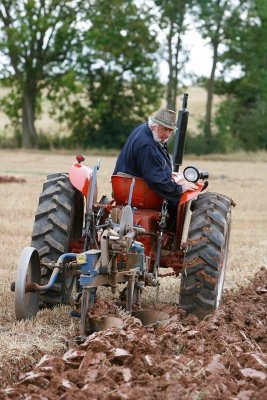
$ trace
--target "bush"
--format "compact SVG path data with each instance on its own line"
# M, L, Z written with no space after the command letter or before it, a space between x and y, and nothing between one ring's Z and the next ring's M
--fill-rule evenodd
M21 132L17 131L16 131L12 134L14 135L7 135L6 132L0 132L0 148L4 149L5 148L17 148L21 147L22 139L22 137Z

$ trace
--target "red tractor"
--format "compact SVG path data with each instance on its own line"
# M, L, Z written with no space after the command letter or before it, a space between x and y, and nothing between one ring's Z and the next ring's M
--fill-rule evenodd
M19 263L15 283L11 286L15 294L15 309L17 319L29 318L37 313L40 306L52 306L60 304L69 304L74 285L77 291L75 303L81 319L80 326L81 336L85 337L90 331L89 309L94 303L98 286L110 286L114 294L119 283L128 283L124 292L126 309L131 313L132 307L141 307L141 289L146 285L159 287L159 267L172 268L177 275L181 274L180 305L188 313L195 313L201 318L217 308L221 301L227 261L232 199L218 193L206 192L208 173L199 171L196 167L190 166L184 169L184 178L197 184L197 190L182 194L177 210L175 229L169 230L169 224L171 217L168 213L167 202L156 193L152 191L142 179L124 174L112 176L112 198L103 197L97 202L97 174L99 163L92 169L83 165L84 157L78 154L76 161L71 167L69 173L57 173L48 176L40 196L33 229L31 247L27 247L23 250ZM174 154L174 164L177 171L182 162L184 144L188 114L186 107L187 99L185 95L182 109L178 117L178 131Z

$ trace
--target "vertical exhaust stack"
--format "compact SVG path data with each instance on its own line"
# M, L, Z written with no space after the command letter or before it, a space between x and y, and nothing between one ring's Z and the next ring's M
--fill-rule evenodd
M179 168L182 164L184 151L185 138L187 129L187 127L189 112L187 109L188 95L186 92L183 96L182 110L179 110L177 124L177 131L175 139L174 149L173 156L174 172L178 172Z

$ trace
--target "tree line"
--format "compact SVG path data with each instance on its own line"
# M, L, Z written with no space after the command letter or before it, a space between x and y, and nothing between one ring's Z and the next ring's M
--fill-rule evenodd
M190 54L185 47L184 36L192 23L212 50L212 66L209 78L198 78L198 85L202 85L207 91L205 116L200 125L200 134L187 138L187 151L198 153L217 152L229 152L238 149L252 150L267 149L267 106L267 2L263 0L152 0L148 1L120 0L24 0L0 0L0 84L9 88L8 94L0 101L1 110L8 115L17 134L18 144L24 148L42 147L42 139L36 130L35 121L41 113L44 99L48 99L51 106L50 112L55 119L67 122L71 130L71 135L60 139L56 136L53 147L70 147L74 146L116 148L121 147L132 128L144 120L160 105L163 97L168 108L178 109L177 96L184 85L184 79L188 80L187 65ZM169 69L167 85L163 85L159 78L159 63L163 59L167 62ZM223 97L216 112L212 112L214 93Z

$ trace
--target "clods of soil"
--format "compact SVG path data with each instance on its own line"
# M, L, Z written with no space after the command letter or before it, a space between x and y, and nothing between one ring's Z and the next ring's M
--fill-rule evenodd
M62 357L44 356L32 371L21 375L18 384L0 391L0 399L104 399L191 399L218 399L261 400L267 398L267 361L266 357L267 347L267 303L267 271L263 268L256 276L251 285L236 292L229 292L224 295L223 304L218 311L201 321L193 315L186 316L178 306L160 305L158 309L169 314L170 318L155 325L144 327L139 320L125 314L123 318L124 323L122 328L113 328L90 335L83 344L66 352Z
M17 178L13 176L1 176L0 174L0 184L3 183L24 183L27 181L23 178Z

